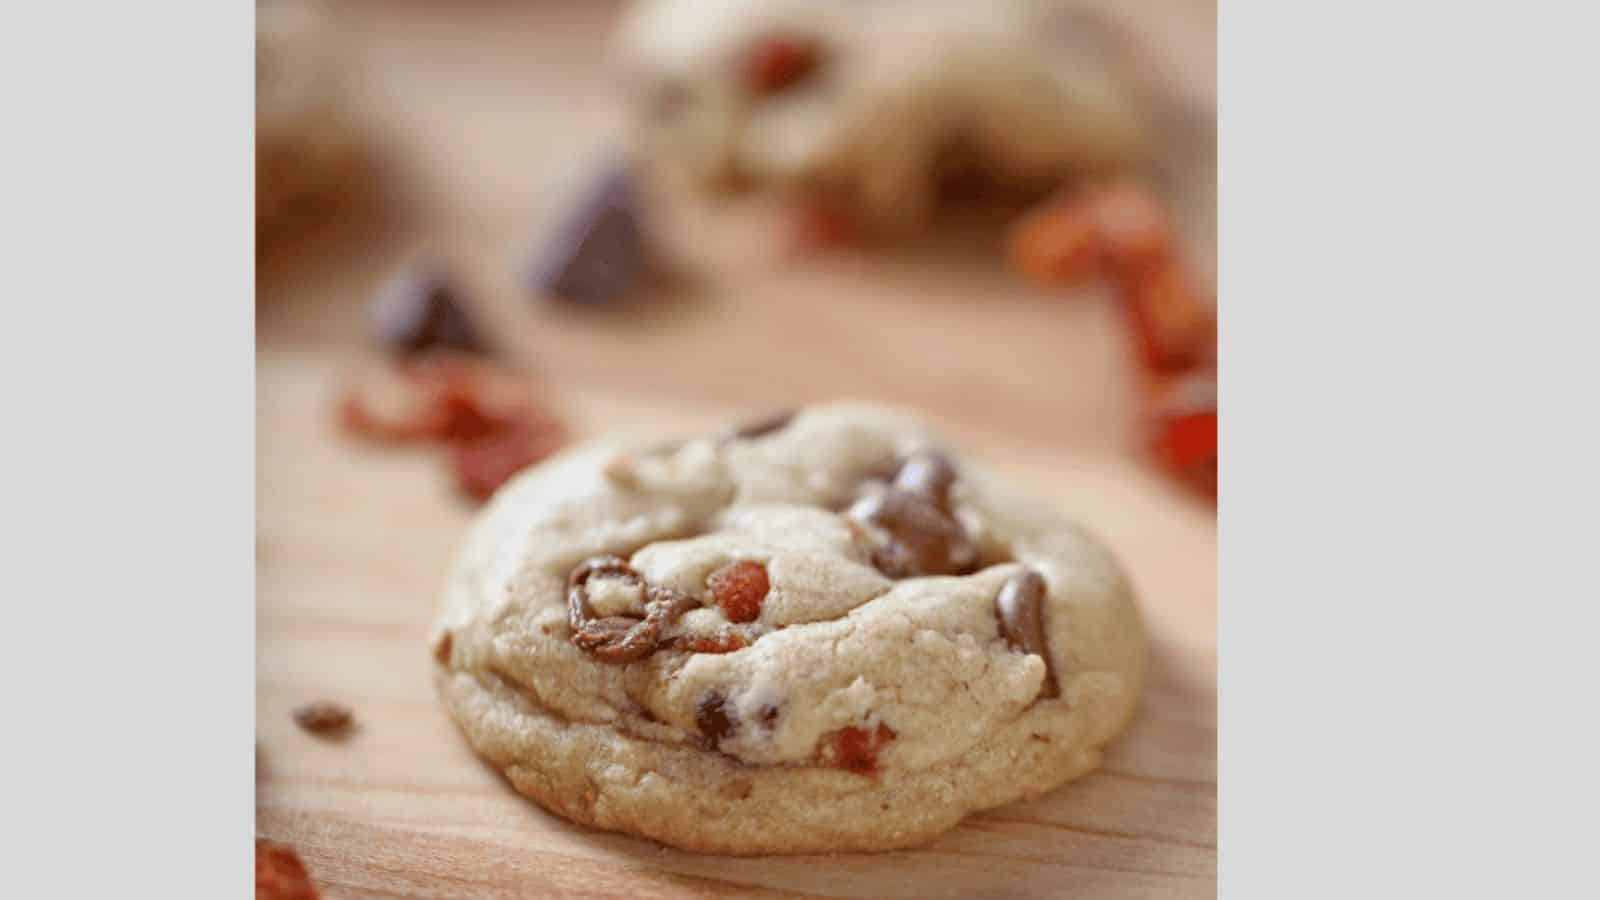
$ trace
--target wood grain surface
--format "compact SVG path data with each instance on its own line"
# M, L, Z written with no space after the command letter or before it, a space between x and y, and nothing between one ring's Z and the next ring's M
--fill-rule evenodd
M607 148L617 116L599 47L616 14L611 3L356 3L337 7L360 44L360 107L377 149L369 178L316 228L260 257L258 273L257 678L256 832L297 847L326 897L1199 897L1216 893L1216 534L1213 514L1131 456L1138 401L1125 338L1102 292L1059 297L1021 285L1000 266L995 212L959 216L921 245L889 253L795 260L784 255L772 210L756 201L709 209L668 196L652 207L661 233L692 277L640 307L586 313L531 305L517 281L517 266L586 160ZM1131 571L1156 644L1150 685L1132 730L1112 747L1103 770L1046 797L981 814L924 848L885 854L751 859L699 856L570 825L520 797L471 753L434 698L425 636L445 570L473 511L455 495L437 454L356 446L335 433L329 410L343 371L368 359L361 305L382 278L421 245L450 259L507 356L539 376L575 431L690 432L777 405L846 396L913 405L999 469L1057 499L1108 541ZM1207 116L1214 92L1214 5L1148 1L1127 14L1170 70L1176 98ZM1202 267L1210 259L1214 169L1204 145L1170 182ZM301 732L289 711L318 698L350 704L358 726L341 740Z

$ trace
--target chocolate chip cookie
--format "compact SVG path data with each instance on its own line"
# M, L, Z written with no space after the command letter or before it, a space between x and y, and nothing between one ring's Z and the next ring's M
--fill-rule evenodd
M1132 714L1144 672L1145 638L1128 581L1110 555L1057 510L999 484L910 416L873 407L829 404L703 436L643 448L596 442L571 449L521 475L498 493L475 525L448 584L432 647L440 696L473 747L522 792L567 819L702 852L756 854L892 849L927 842L973 812L1046 792L1091 770Z
M854 0L642 0L633 4L621 30L619 55L629 89L632 144L642 158L712 190L740 186L824 193L870 231L886 235L912 231L930 220L942 183L976 173L999 188L1053 188L1065 178L1136 168L1149 154L1151 124L1141 96L1130 81L1115 27L1076 4L1036 0L869 2Z

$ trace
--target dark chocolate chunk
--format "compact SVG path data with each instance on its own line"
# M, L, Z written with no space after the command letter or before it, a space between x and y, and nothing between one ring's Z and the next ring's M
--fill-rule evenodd
M601 305L626 297L646 273L648 257L640 215L639 191L630 171L624 165L613 165L557 226L543 255L537 260L531 277L535 291L580 304Z
M722 741L734 733L736 725L726 704L726 698L718 692L711 692L703 697L696 707L696 726L711 748L715 749Z
M883 531L888 539L874 548L873 559L875 566L893 578L967 574L974 570L978 561L978 549L966 533L960 522L924 494L892 486L860 498L845 512L848 518Z
M1047 633L1044 622L1044 604L1048 591L1045 581L1039 574L1030 570L1026 570L1010 577L1002 586L995 597L995 610L1002 634L1013 649L1041 656L1046 664L1046 676L1040 692L1041 697L1058 697L1060 693L1048 647Z
M447 273L435 262L425 261L408 267L392 278L375 296L369 309L370 325L377 339L397 354L410 355L436 348L457 350L472 353L485 352L485 345L461 303L458 293Z

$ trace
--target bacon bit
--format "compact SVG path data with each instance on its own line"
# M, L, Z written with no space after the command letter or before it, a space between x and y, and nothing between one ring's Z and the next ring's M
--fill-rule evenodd
M1124 273L1138 270L1171 258L1175 244L1173 227L1164 206L1149 190L1133 182L1121 181L1099 186L1089 191L1085 199L1088 213L1092 218L1105 264L1115 272Z
M858 727L849 727L824 736L819 748L819 758L822 764L867 776L875 776L878 770L877 757L880 749L897 736L895 732L885 724L880 723L872 733Z
M564 443L564 433L556 422L546 419L518 420L475 440L454 442L449 447L450 462L460 489L465 495L479 502L488 500L499 487L523 470L555 453Z
M865 234L856 216L841 203L812 199L800 202L794 209L790 220L788 243L790 252L797 256L828 250L858 248L866 243Z
M1102 247L1097 221L1088 204L1080 198L1060 198L1031 211L1012 228L1008 240L1008 255L1013 266L1024 275L1042 285L1063 286L1073 285L1101 273Z
M711 591L713 599L730 622L742 623L754 621L760 616L762 603L770 588L768 577L765 567L756 562L742 561L723 566L709 575L706 582Z
M733 652L743 649L748 646L748 642L742 635L732 632L725 632L713 637L696 637L683 639L681 645L687 652L720 654Z
M309 878L306 868L293 849L288 846L257 837L256 842L256 900L318 900L318 895Z
M538 406L526 380L492 365L448 355L431 355L397 363L376 374L365 374L348 386L339 406L340 425L358 437L396 442L445 444L461 491L475 500L485 500L512 475L556 452L565 442L565 428Z
M1217 463L1218 455L1216 381L1214 372L1201 372L1185 376L1166 385L1153 404L1151 450L1158 464L1195 490L1215 500L1217 492Z
M1215 352L1216 326L1210 311L1193 285L1190 273L1173 258L1133 274L1123 280L1124 305L1140 358L1147 369L1154 372L1179 372L1203 363L1208 353Z
M775 35L760 40L751 47L744 61L744 78L751 91L760 96L778 93L800 82L816 69L820 58L817 46L809 41L789 36Z

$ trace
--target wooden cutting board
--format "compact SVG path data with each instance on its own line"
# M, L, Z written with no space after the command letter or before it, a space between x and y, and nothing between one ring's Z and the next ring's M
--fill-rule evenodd
M1018 284L993 257L997 242L981 221L907 252L795 263L775 252L768 211L669 209L666 228L701 278L670 302L594 316L530 307L513 274L525 241L550 217L559 184L606 126L594 56L613 13L605 4L359 4L340 6L371 52L364 102L390 161L377 200L262 263L258 276L256 832L297 847L325 897L1168 897L1214 896L1216 871L1216 536L1213 512L1144 467L1129 453L1139 400L1115 314L1100 293L1058 298ZM1057 499L1107 540L1131 571L1155 641L1149 688L1131 731L1113 746L1102 770L1046 797L981 814L922 849L874 855L749 859L698 856L567 824L520 797L471 753L435 700L425 636L443 576L472 513L453 493L437 454L352 445L333 430L330 408L343 369L364 360L360 304L399 258L423 240L444 251L509 357L540 375L575 431L692 432L777 405L848 396L914 406L995 467ZM295 705L321 698L351 705L359 726L343 741L305 734L289 718ZM1209 234L1200 229L1197 257L1209 255Z

